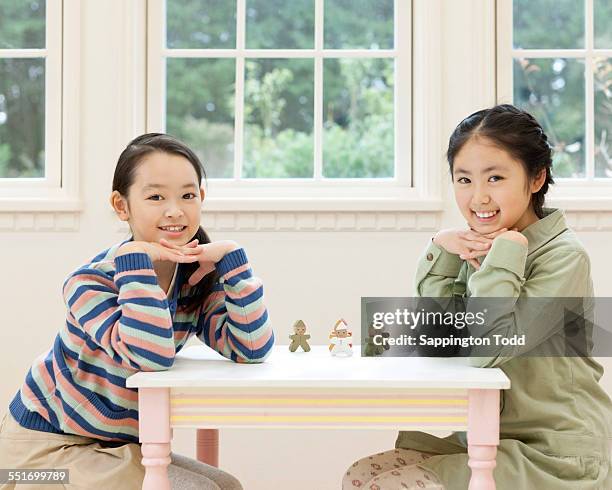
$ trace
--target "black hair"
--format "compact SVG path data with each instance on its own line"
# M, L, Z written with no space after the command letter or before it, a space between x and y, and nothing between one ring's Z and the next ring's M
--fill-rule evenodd
M522 163L528 177L528 182L533 181L544 169L546 173L546 178L540 190L532 194L531 201L535 214L540 218L544 217L543 208L545 196L550 185L555 183L552 176L552 150L547 137L543 129L536 119L529 113L509 104L505 104L478 111L472 114L459 123L450 137L447 156L452 177L454 159L466 142L473 137L478 136L488 139L496 146L504 150Z
M177 139L169 135L161 133L148 133L137 137L130 142L120 155L115 169L112 186L112 191L117 191L127 199L130 188L134 181L136 171L145 156L155 152L159 152L181 156L187 159L193 167L197 175L199 183L206 178L205 170L197 155L183 143ZM205 276L193 287L190 295L182 299L178 307L187 313L193 312L201 305L211 292L217 279L216 271L213 271ZM181 274L186 279L198 269L200 265L196 262L179 264L177 275ZM200 244L210 243L210 237L200 225L195 235L189 241L197 239Z

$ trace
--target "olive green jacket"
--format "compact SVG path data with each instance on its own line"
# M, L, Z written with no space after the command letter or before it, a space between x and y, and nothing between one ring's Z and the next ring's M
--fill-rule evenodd
M502 392L500 407L500 442L494 474L498 490L612 490L612 472L610 468L610 442L612 435L612 402L598 382L603 372L602 366L590 357L510 357L501 352L499 356L470 359L475 366L501 368L511 380L511 389ZM496 239L477 272L471 265L431 242L419 262L416 275L416 295L423 297L445 297L456 295L471 297L593 297L589 257L573 231L568 228L562 211L544 207L545 216L522 231L528 240L528 247L506 239ZM432 452L436 454L420 465L436 474L448 490L467 490L470 476L467 460L465 433L455 433L443 439L420 432L402 431L398 436L396 447ZM529 328L531 318L524 318L519 311L506 317L505 337ZM558 342L558 337L543 335L541 348L546 352L546 343Z

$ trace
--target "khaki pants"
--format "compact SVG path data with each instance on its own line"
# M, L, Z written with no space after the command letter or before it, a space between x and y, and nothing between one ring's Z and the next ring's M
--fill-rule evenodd
M8 412L0 424L0 469L69 469L69 484L47 484L43 485L21 484L0 484L0 490L31 490L35 489L50 490L64 488L75 490L133 490L141 488L144 477L144 468L141 463L142 456L139 443L111 443L76 435L55 434L23 428ZM171 454L172 463L167 467L172 489L237 490L243 489L237 479L227 473L205 464L176 454Z

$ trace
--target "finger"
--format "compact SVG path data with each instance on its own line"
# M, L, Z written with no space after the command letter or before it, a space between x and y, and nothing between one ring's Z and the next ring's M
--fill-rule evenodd
M492 239L505 232L509 230L507 228L503 228L501 229L486 235L485 236Z
M480 263L475 259L471 259L467 261L477 270L481 269L480 268Z
M183 257L178 259L177 262L182 263L196 263L198 262L197 257L193 256L185 256Z
M489 237L494 235L497 233L502 232L508 229L506 228L501 228L497 230L494 230L496 231L481 234L481 236L485 237Z
M164 246L169 248L178 249L182 249L186 247L193 248L193 247L197 247L198 243L199 243L197 239L195 239L188 243L184 245L179 245L168 241L168 240L161 238L159 243Z
M489 243L491 240L484 235L482 235L476 232L475 232L470 231L466 233L465 238L472 241L481 241L485 243Z
M168 252L163 254L163 260L169 260L174 262L185 263L189 263L194 262L198 260L196 256L190 255L186 255L178 251L174 252Z
M160 252L162 255L167 256L183 256L184 254L179 250L172 248L174 249L161 249Z
M203 259L204 245L200 245L198 241L193 241L181 248L182 252L187 255L197 255L201 261L202 257Z
M476 241L468 241L465 246L471 250L487 250L489 249L491 245L491 241L484 242Z
M210 264L201 265L189 278L188 281L191 286L194 286L202 280L206 275L214 270L214 265Z
M472 249L483 249L493 244L493 239L486 238L480 239L474 239L470 238L464 240L462 244L464 247Z
M190 255L199 254L200 250L197 247L197 240L193 241L188 244L182 246L174 244L165 240L166 239L160 239L160 244L165 247L177 252L183 255ZM195 247L191 245L193 243Z
M199 256L201 254L202 250L198 245L196 248L182 248L181 251L186 255L197 255Z
M188 282L190 286L194 286L200 282L200 281L205 275L199 269L191 275L188 280Z
M461 254L460 257L463 261L464 260L470 264L476 269L480 269L480 264L476 258L471 256L471 254Z
M168 241L165 239L161 238L159 242L162 246L176 250L176 249L180 248L180 247L173 243Z
M488 250L479 251L473 250L472 251L468 251L461 254L460 253L460 257L463 260L476 259L474 258L485 256L488 254Z

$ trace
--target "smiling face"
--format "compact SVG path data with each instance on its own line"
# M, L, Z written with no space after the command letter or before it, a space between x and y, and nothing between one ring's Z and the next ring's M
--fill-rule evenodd
M519 231L538 220L531 204L531 193L539 191L544 181L545 173L530 183L523 164L485 138L481 137L472 137L463 146L456 156L453 163L453 184L457 205L471 228L480 233L487 234L503 228L517 227Z
M200 214L204 191L201 187L195 169L189 161L182 156L157 151L146 155L138 165L127 198L114 191L111 197L111 202L121 220L129 222L135 241L159 242L161 238L182 245L186 244L196 233L200 225Z
M348 337L348 330L345 328L341 327L337 329L336 332L338 338L344 338Z

